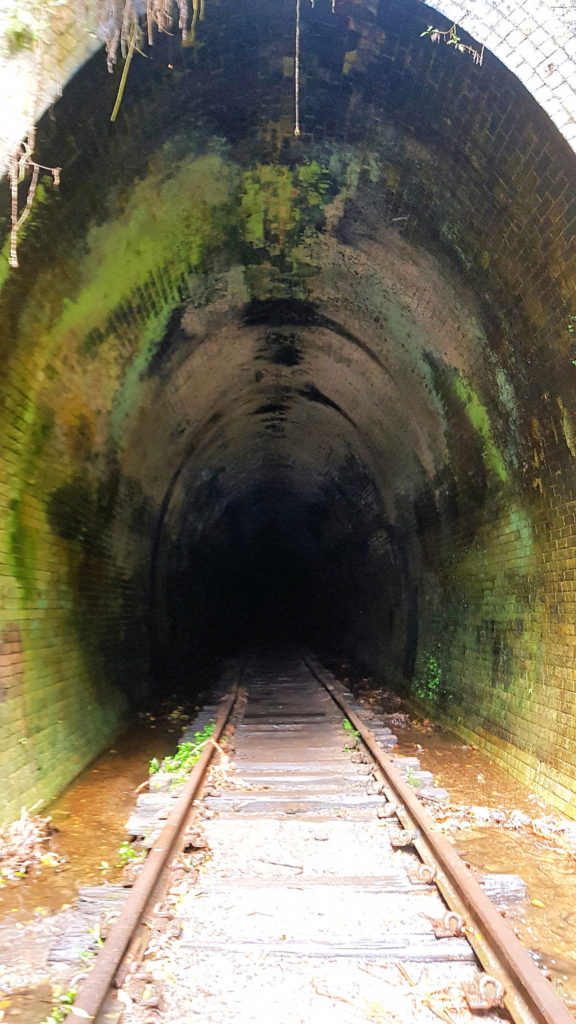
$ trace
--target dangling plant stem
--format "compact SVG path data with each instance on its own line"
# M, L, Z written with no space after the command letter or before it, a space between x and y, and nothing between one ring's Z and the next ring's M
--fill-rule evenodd
M295 88L295 111L294 134L297 138L301 134L300 125L300 0L296 0L296 17L295 40L295 72L294 76Z
M127 78L131 62L136 46L136 35L135 31L132 35L127 55L126 56L121 78L115 103L110 119L111 123L115 121L121 104Z
M18 268L18 237L20 230L30 214L37 188L40 169L47 170L52 174L53 181L55 188L59 185L61 168L49 168L39 164L31 159L35 142L35 128L31 128L24 142L20 143L9 163L8 174L11 196L11 225L9 265L14 268ZM18 192L19 184L24 180L28 167L32 167L32 174L25 205L21 215L18 211Z
M420 34L420 38L428 36L432 42L439 42L442 40L448 45L452 45L458 52L470 54L475 64L482 66L484 57L484 44L479 51L472 47L463 43L457 33L457 26L454 22L450 29L444 31L429 25L426 30Z
M106 26L105 41L108 70L113 71L119 49L125 61L113 111L110 119L113 123L117 117L123 96L131 63L135 50L139 52L143 36L143 25L145 21L148 44L153 45L154 27L161 33L171 34L172 24L172 0L144 0L131 0L96 0L99 21L101 27ZM18 146L8 164L7 173L10 187L11 207L11 221L9 265L18 268L18 241L19 231L30 214L36 193L40 170L46 170L52 175L54 187L59 185L61 168L45 167L32 160L36 128L31 128L25 138ZM179 15L179 26L184 42L187 36L187 24L189 16L189 0L177 0ZM43 19L39 29L39 43L36 53L36 88L40 87L42 48L45 24ZM193 38L197 22L203 20L205 11L205 0L192 0L193 12L191 32ZM19 187L24 180L29 168L32 172L24 208L19 215ZM299 49L299 18L300 0L298 0L297 48ZM40 4L38 8L46 13L47 5ZM297 122L294 133L299 134L299 127Z
M196 34L196 26L198 21L199 15L199 0L192 0L192 9L193 13L189 36L189 40L193 45L196 40L195 32Z
M19 267L17 251L17 243L19 230L29 215L36 190L39 173L39 165L34 165L26 203L22 214L18 217L18 194L19 172L19 160L15 157L12 162L10 173L11 197L11 222L10 265L15 268Z
M181 33L182 41L185 42L187 33L187 28L189 17L189 0L177 0L177 5L179 13L179 18L178 27Z

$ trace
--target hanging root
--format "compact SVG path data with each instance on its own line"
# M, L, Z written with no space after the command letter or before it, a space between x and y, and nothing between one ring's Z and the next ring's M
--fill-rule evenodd
M294 134L297 138L301 134L300 123L300 0L296 0L296 16L295 39L295 72L294 76L295 88L295 107Z
M32 160L35 141L35 128L31 128L28 132L26 137L18 146L9 162L8 175L11 197L11 225L9 265L14 268L18 268L18 238L20 230L30 214L37 188L40 170L47 170L52 176L54 187L59 187L61 168L46 167ZM24 180L29 168L32 172L24 209L19 214L19 186Z

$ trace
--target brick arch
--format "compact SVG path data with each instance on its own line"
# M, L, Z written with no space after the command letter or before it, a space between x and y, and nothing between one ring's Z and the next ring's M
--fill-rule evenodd
M573 11L550 2L497 3L490 0L473 0L467 3L456 0L441 0L429 8L442 14L449 23L455 23L482 45L517 77L552 120L573 149L576 141L576 101L573 67L576 56L576 22Z
M556 4L549 0L539 4L533 0L504 4L491 0L441 0L433 5L421 4L431 23L445 31L453 22L465 31L466 42L488 51L487 60L496 57L522 82L573 148L576 142L576 100L572 62L576 59L576 24L571 7ZM45 23L41 27L44 44L40 55L41 69L39 82L33 54L27 49L5 54L0 64L0 73L5 81L2 119L0 123L0 167L33 121L37 121L51 104L57 102L67 84L91 56L101 48L102 29L98 22L97 4L86 2L79 11L76 0L68 0L48 12ZM7 7L2 13L5 20L11 16ZM0 23L0 31L6 34L7 26Z

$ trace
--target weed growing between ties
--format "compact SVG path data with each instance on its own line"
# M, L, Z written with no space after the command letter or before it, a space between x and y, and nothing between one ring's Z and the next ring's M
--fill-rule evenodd
M344 752L350 752L355 747L356 743L351 741L353 740L355 741L359 735L358 731L354 729L351 723L348 719L343 719L343 728L350 738L350 742L347 740L343 748Z
M185 782L213 733L215 723L212 719L202 730L195 732L192 740L180 742L174 754L165 757L161 761L157 758L152 758L149 763L150 789L162 790L168 788L174 788ZM129 876L133 876L139 869L147 855L147 849L134 844L127 839L121 843L118 851L121 866L127 870ZM155 786L155 775L158 779Z
M149 774L152 775L162 772L172 776L172 785L175 786L184 781L199 758L214 729L214 721L210 721L202 730L195 733L192 741L180 742L174 755L165 757L161 762L156 758L151 759L149 766Z
M146 850L137 850L130 841L126 840L121 843L118 852L122 866L125 866L130 863L141 861L146 857Z
M51 1013L39 1023L41 1024L61 1024L69 1014L73 1003L77 993L77 989L70 989L62 994L56 994L54 1004Z
M102 936L99 923L97 923L93 928L89 929L89 933L92 937L96 948L79 951L80 958L83 964L92 967L92 962L95 958L99 949L103 948L104 944L104 939Z

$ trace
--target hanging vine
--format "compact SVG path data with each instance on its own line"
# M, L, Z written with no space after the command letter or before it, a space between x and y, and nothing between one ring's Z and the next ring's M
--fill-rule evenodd
M145 39L150 47L154 43L154 31L171 35L179 30L184 43L194 42L197 23L204 18L204 0L192 0L192 17L190 11L189 0L176 0L178 15L176 28L173 15L174 5L172 0L146 0L145 13L139 0L98 0L98 18L105 45L108 70L112 72L120 55L125 61L115 103L110 120L115 121L120 108L131 63L135 52L141 52Z
M118 59L119 53L126 60L131 50L141 50L144 43L145 33L148 45L153 45L154 29L162 33L172 34L174 30L173 5L172 0L146 0L145 11L139 0L99 0L97 17L106 50L108 70L112 71ZM177 0L178 20L178 29L185 38L188 29L189 15L189 0Z

